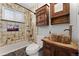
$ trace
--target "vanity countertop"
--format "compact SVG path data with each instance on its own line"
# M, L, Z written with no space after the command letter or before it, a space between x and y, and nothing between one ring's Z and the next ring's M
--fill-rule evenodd
M69 44L65 44L53 41L49 40L48 38L44 38L43 41L47 43L50 43L52 45L63 48L68 49L73 52L78 52L78 50L79 50L77 45L74 43Z

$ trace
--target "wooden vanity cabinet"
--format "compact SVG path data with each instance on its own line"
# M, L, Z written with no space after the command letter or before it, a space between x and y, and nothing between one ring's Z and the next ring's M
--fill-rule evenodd
M75 56L76 54L77 52L78 54L78 48L74 46L73 46L70 44L65 44L57 42L52 41L48 39L44 39L43 42L43 55L46 56Z
M41 7L36 10L36 25L39 26L44 26L49 24L49 16L48 18L49 14L49 8L47 7L49 7L46 3L45 5Z
M51 47L51 44L48 43L43 41L43 55L46 56L54 56L55 48Z
M69 50L63 49L65 48L55 47L55 56L71 56L71 52L70 54Z
M50 8L51 20L51 24L60 24L69 23L70 21L70 15L69 17L70 11L70 7L69 3L55 3L50 3ZM57 6L58 8L60 10L57 10ZM58 6L57 4L58 4L60 5Z

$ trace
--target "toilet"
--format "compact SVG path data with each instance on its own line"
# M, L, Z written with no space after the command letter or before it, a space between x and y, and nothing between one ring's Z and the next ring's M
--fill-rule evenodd
M32 43L28 46L26 48L26 54L30 56L38 56L39 54L39 50L43 47L43 43L39 38L39 41L38 39L36 43Z
M38 52L40 49L39 45L35 43L30 44L28 47L27 45L26 51L27 55L32 56L38 56L40 54Z

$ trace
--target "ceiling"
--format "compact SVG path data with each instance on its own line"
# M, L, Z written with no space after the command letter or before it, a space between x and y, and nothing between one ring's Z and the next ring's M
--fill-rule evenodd
M35 10L45 4L46 3L18 3L21 5L26 8L30 9L31 11L35 12Z

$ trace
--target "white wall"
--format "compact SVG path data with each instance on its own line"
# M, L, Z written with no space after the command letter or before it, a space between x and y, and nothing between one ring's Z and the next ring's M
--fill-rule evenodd
M49 34L50 29L52 33L59 34L64 34L64 35L68 34L68 31L64 31L64 29L69 28L69 24L59 24L55 25L51 25L50 27L48 26L36 27L38 28L37 35L40 36L45 36L49 35Z
M77 4L77 18L76 22L77 26L76 25L77 29L76 33L77 37L78 46L79 48L79 4Z
M73 39L77 39L76 35L77 37L77 29L76 25L78 24L76 24L77 18L77 11L76 13L77 9L77 6L76 8L77 4L70 4L70 9L71 7L70 14L70 22L73 27L72 28L72 32L73 30L72 35Z
M66 36L68 36L69 32L68 31L64 31L64 30L69 28L69 24L59 24L57 25L52 25L51 28L51 32L54 33L58 34L62 34Z
M78 5L77 8L78 6L77 10L78 14L77 12L77 37L78 47L79 45L79 3Z

